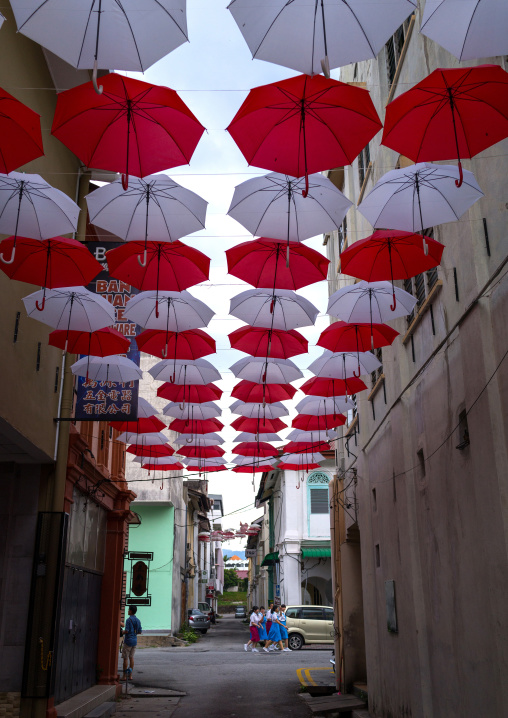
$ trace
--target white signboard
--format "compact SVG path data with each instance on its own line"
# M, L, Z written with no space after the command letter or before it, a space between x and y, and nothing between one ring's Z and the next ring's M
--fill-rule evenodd
M246 548L245 553L246 558L251 558L256 557L257 553L257 549L247 549Z

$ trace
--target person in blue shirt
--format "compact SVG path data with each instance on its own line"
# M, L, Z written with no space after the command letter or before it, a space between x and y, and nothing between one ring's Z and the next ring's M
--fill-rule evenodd
M129 616L126 622L123 636L124 640L122 650L124 679L127 677L131 678L134 666L134 656L137 644L137 636L142 633L142 627L140 622L136 615L137 610L137 606L129 606L128 612Z

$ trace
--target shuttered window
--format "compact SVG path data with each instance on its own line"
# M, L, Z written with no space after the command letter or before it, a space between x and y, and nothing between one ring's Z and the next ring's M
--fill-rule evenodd
M312 488L310 492L311 514L325 514L329 513L329 509L328 488L322 489Z

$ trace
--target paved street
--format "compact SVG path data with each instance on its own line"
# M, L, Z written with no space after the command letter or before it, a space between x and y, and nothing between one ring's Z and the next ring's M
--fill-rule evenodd
M133 685L140 688L168 688L185 691L188 695L181 699L173 715L177 718L220 718L237 716L243 718L257 718L261 716L308 717L310 712L297 695L300 685L296 670L311 668L326 669L319 672L320 676L328 675L330 650L304 650L281 654L244 652L243 644L249 639L246 625L228 616L223 619L194 645L183 648L171 648L141 649L137 651Z

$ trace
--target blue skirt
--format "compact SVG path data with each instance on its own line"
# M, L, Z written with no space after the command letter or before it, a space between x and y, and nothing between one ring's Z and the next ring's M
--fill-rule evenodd
M268 635L268 638L270 641L277 642L281 640L280 632L280 628L279 624L273 622Z
M266 640L268 638L266 630L265 623L261 623L258 625L258 629L259 637L261 641Z
M280 634L281 640L285 640L288 639L288 632L286 627L284 626L280 626Z

